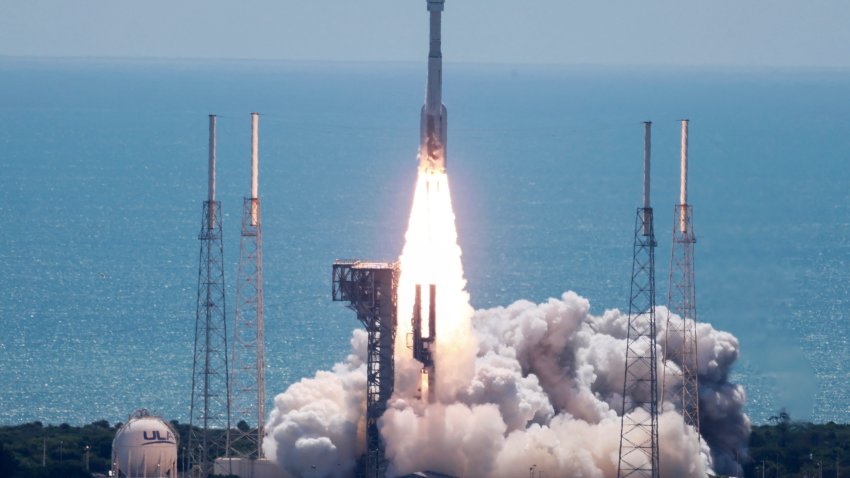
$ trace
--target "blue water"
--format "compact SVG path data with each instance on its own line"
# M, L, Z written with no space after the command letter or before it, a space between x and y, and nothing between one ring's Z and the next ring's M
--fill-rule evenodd
M243 62L38 60L4 58L0 68L0 422L86 423L98 419L121 420L141 406L178 420L188 420L201 207L205 194L207 113L218 113L219 196L223 202L227 280L234 284L242 197L248 193L249 112L261 111L261 196L263 202L268 395L346 356L354 315L330 298L330 265L335 258L395 259L400 251L413 187L424 74L421 64L332 64ZM850 71L683 70L447 65L445 70L445 99L449 113L449 170L469 289L476 308L504 305L519 299L541 301L571 288L590 299L594 313L627 306L632 230L641 191L642 120L654 120L653 202L657 213L659 304L666 298L671 223L678 185L679 118L691 118L690 196L698 235L697 260L698 317L738 336L742 353L734 378L746 386L750 416L761 422L784 406L795 419L850 421L850 197Z

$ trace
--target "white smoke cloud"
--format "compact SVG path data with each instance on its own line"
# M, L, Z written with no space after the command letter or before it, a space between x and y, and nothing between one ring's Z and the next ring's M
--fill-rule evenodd
M458 342L466 345L437 349L438 402L428 405L416 397L417 362L407 358L407 348L397 348L397 388L392 402L379 423L390 463L389 477L428 469L456 476L495 477L526 476L533 465L546 476L595 477L616 477L617 468L625 359L627 316L614 309L597 316L591 315L589 301L569 291L560 298L537 304L521 300L509 306L476 311L471 318L470 340ZM314 378L300 381L278 396L267 429L266 454L293 476L351 476L364 444L366 333L356 330L352 339L352 354L330 372L318 372ZM734 457L744 455L751 424L743 411L745 395L741 386L728 382L729 373L738 356L738 340L701 322L698 326L702 441L684 422L669 396L659 420L661 471L666 476L702 478L708 469L727 474L739 473ZM668 310L660 306L657 311L659 347L663 348ZM462 370L452 373L451 363L463 364ZM646 413L639 408L626 413ZM406 320L406 314L400 313L399 322Z
M276 461L282 470L295 477L316 476L340 478L352 476L356 459L364 450L365 433L366 385L366 354L367 336L364 330L354 330L351 341L352 351L345 362L336 364L332 371L320 371L312 378L306 378L292 385L283 393L277 395L266 430L267 438L264 442L264 454Z

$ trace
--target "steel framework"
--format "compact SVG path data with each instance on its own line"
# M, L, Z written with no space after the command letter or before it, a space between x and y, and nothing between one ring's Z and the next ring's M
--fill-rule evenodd
M397 325L397 290L399 274L399 263L375 263L355 261L336 261L333 265L333 283L332 296L334 301L349 301L348 307L356 312L357 318L366 328L368 335L367 374L366 447L365 466L364 475L368 478L383 478L386 472L387 464L377 422L386 410L388 401L394 390L394 347Z
M667 378L675 379L673 395L678 402L686 425L692 426L699 433L698 340L696 326L697 322L694 271L694 245L696 241L693 225L692 207L687 202L688 120L682 120L681 186L680 203L674 207L674 215L668 296L668 315L666 325L665 345L666 355L662 396L667 396ZM670 321L672 312L680 316L681 322ZM667 368L671 361L675 366Z
M227 454L230 424L228 396L228 374L226 314L220 203L216 201L205 201L203 209L203 223L199 237L201 243L199 265L191 407L190 414L190 434L188 442L193 476L207 477L212 471L212 458Z
M658 410L657 367L655 305L654 251L656 246L651 208L640 208L637 213L631 286L625 373L618 472L618 477L659 477L658 426L657 422ZM647 414L634 413L641 407ZM644 228L648 228L648 234L643 233Z
M262 236L259 198L244 198L242 228L240 246L240 257L237 274L236 302L232 362L231 399L232 419L237 425L231 433L231 455L252 459L263 458L262 447L264 434L265 400L264 326L262 272Z
M692 217L692 207L688 205L677 205L675 209L668 297L668 312L665 344L666 356L663 391L668 386L666 382L668 378L676 378L674 394L679 401L685 424L693 426L699 434L699 397L695 291L694 274L694 245L696 241L693 230ZM671 312L681 316L681 322L670 321ZM677 227L680 223L685 224L685 232ZM668 368L670 362L677 365Z
M618 478L635 477L659 478L658 419L657 356L655 309L655 249L656 245L653 222L653 211L649 204L649 157L650 123L645 123L644 186L644 207L638 208L636 213L627 336L627 341L618 467Z
M190 413L190 432L188 441L192 476L207 477L212 471L212 461L215 457L228 454L230 435L230 404L224 271L223 266L223 250L220 202L215 200L215 134L216 118L214 114L209 116L209 198L203 204L202 225L199 235L200 247L195 329L192 386Z
M260 202L257 185L258 173L258 113L252 113L251 180L251 197L244 198L240 246L240 258L237 271L236 301L232 358L231 395L232 419L238 426L231 432L230 455L250 459L263 458L264 423L266 410L265 379L262 237Z

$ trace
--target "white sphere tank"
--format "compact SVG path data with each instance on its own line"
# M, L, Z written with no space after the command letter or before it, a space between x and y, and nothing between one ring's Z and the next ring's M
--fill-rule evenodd
M151 416L146 410L142 409L133 413L128 422L119 429L113 441L113 471L112 476L131 478L175 478L177 474L177 457L178 439L177 434L171 426L159 417Z

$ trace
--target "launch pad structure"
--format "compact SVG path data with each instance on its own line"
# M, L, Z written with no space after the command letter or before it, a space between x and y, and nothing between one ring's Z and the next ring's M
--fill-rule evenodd
M237 425L231 432L232 437L229 443L229 456L250 460L263 459L263 441L266 410L264 339L262 234L258 180L258 113L251 113L251 188L250 197L244 197L240 246L240 256L237 272L236 299L231 368L231 421Z
M216 115L209 115L209 165L208 200L204 202L201 228L199 236L200 248L191 399L190 412L190 432L188 442L188 450L191 460L191 477L207 477L213 470L212 457L228 454L230 438L230 402L225 293L221 212L220 202L216 200Z
M357 318L364 326L368 334L367 347L367 374L366 451L362 467L358 472L367 478L384 478L387 464L377 422L386 410L388 401L394 391L394 345L397 327L397 290L400 271L398 262L335 261L332 268L332 297L334 301L348 302L348 307L356 312Z
M637 209L635 225L627 335L627 341L618 467L618 478L659 478L658 405L656 332L655 309L655 251L656 244L653 222L653 212L650 202L650 176L651 122L645 122L644 127L644 178L643 205Z
M662 390L673 389L686 425L693 426L699 436L700 429L699 416L698 348L695 284L694 275L694 247L696 240L693 224L692 206L688 204L687 193L688 153L688 120L682 120L680 202L674 208L674 214L668 296L668 313L665 342L666 358L664 365L665 370ZM669 317L673 312L681 317L681 323L672 322ZM672 384L666 383L668 376L677 380ZM668 372L668 365L672 362L675 366L670 367Z

